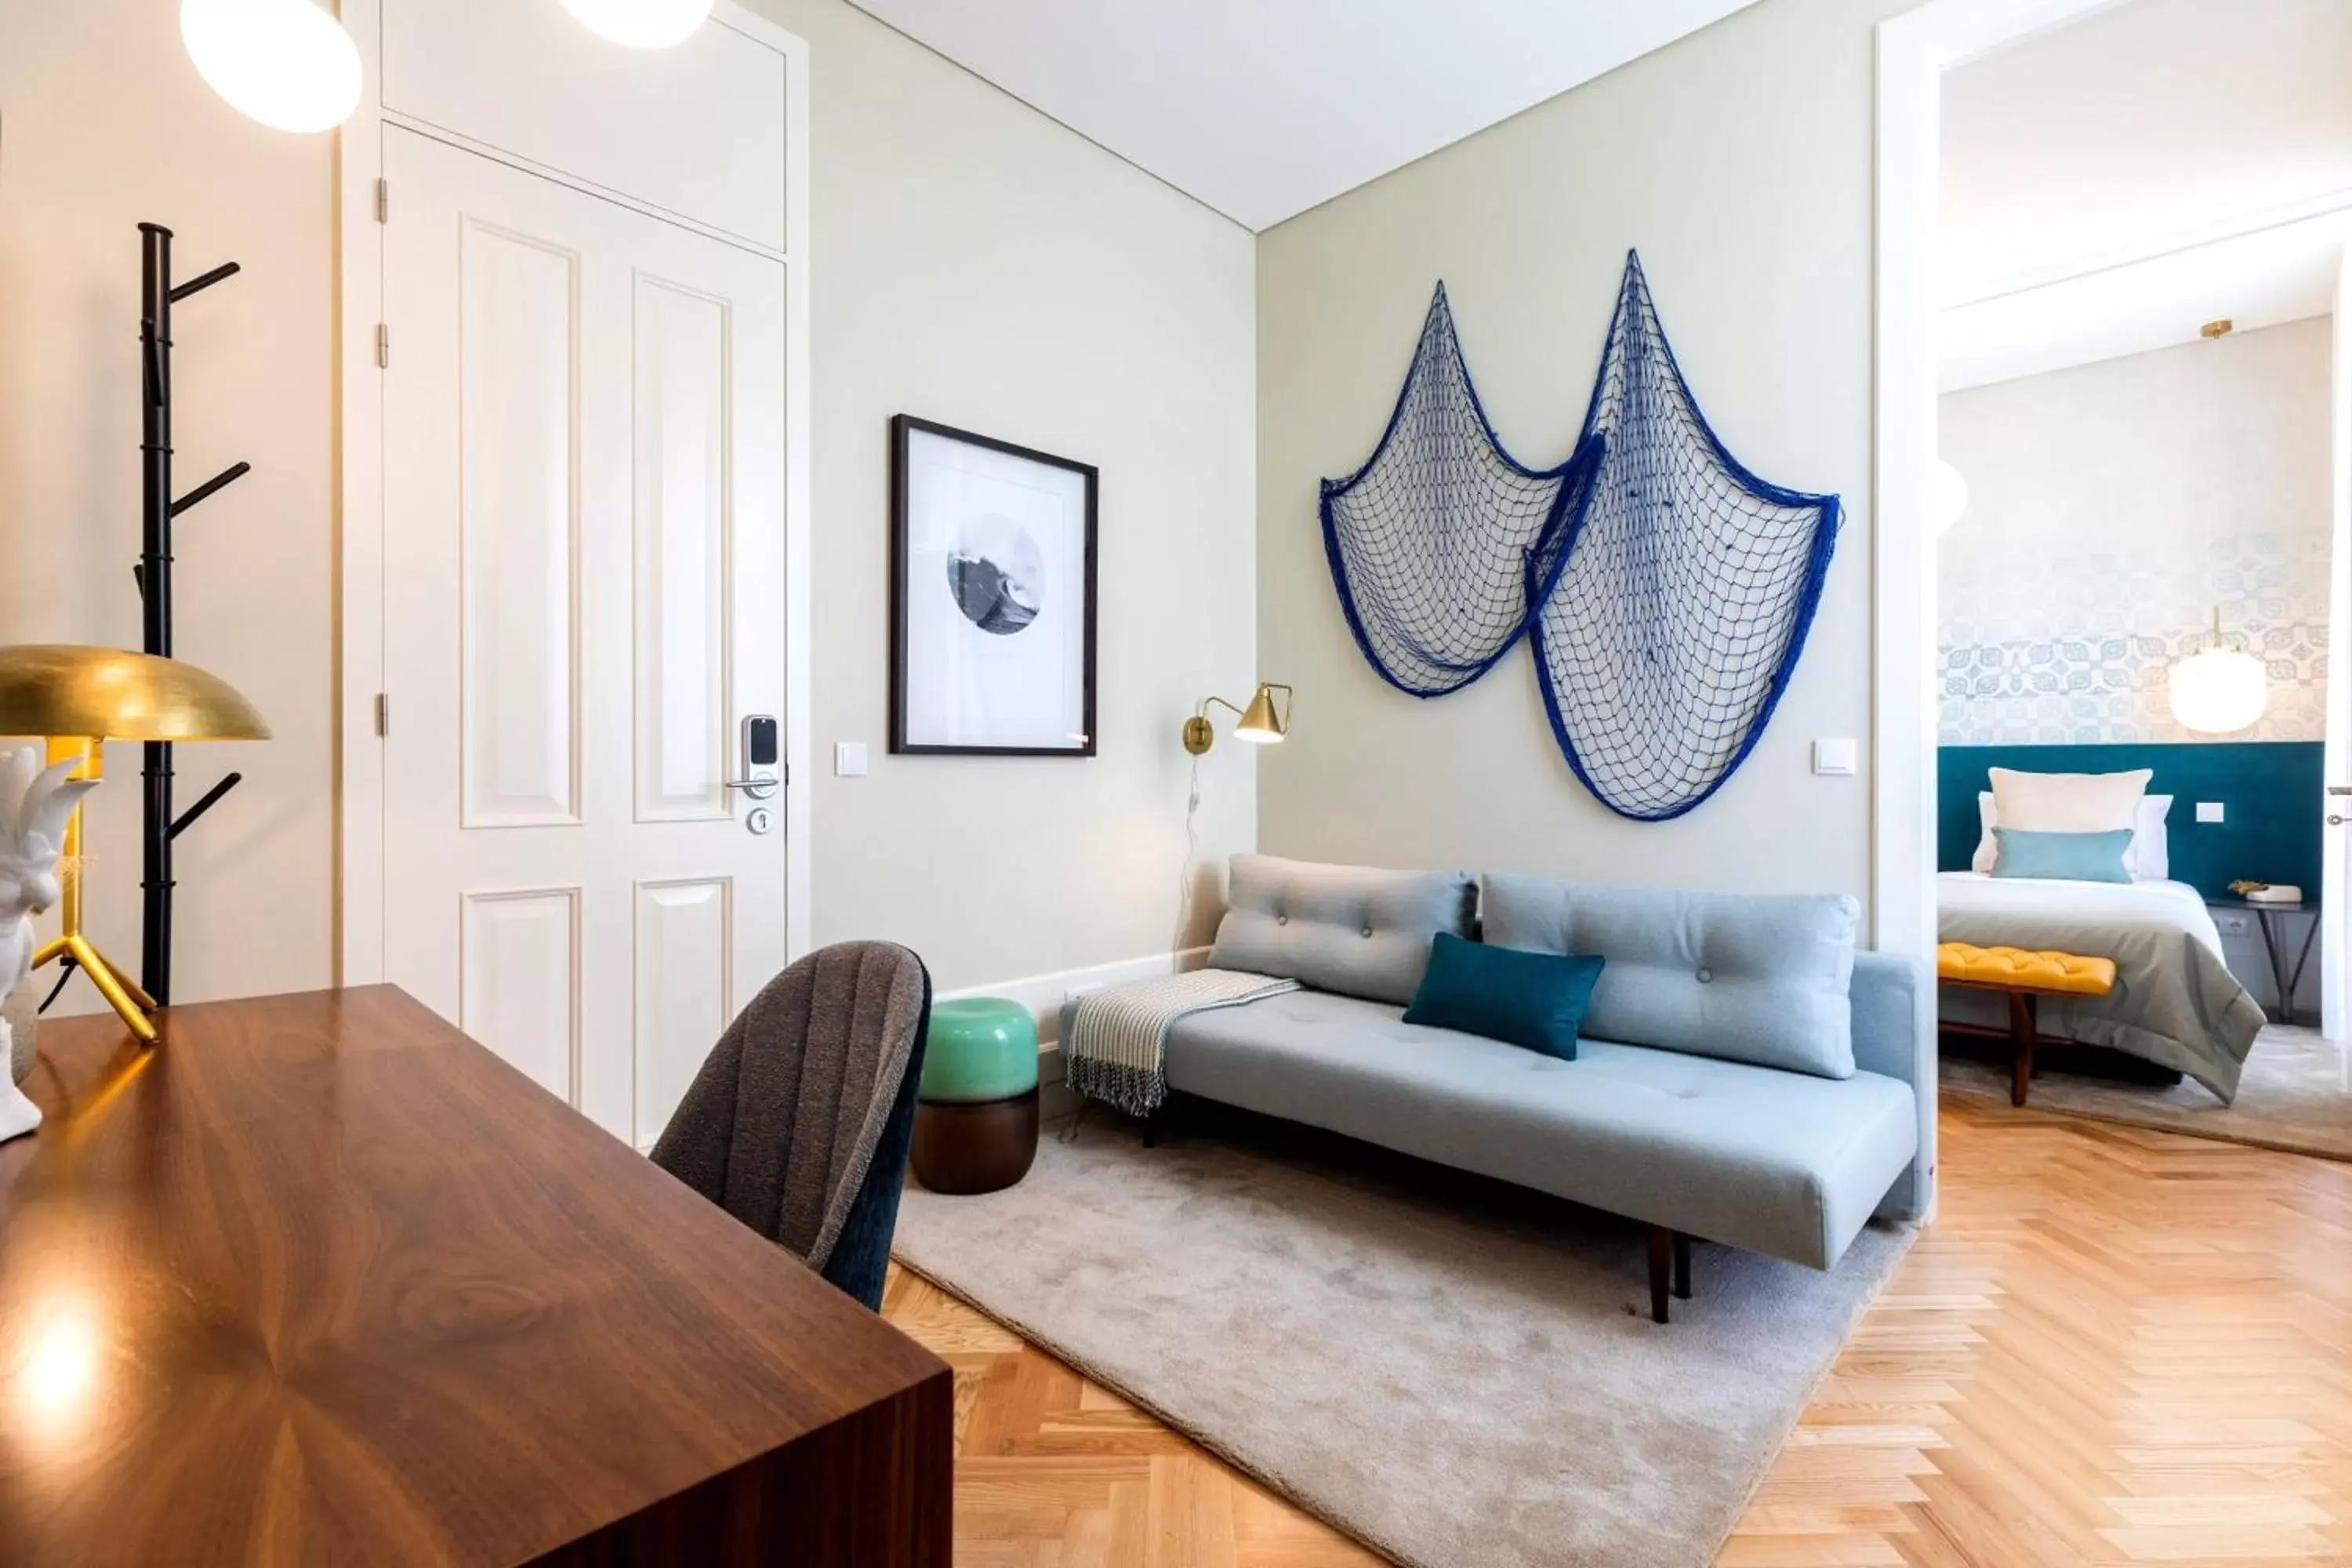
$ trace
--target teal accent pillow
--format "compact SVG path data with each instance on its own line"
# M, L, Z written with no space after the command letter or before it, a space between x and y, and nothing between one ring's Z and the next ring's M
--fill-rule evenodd
M1579 1029L1605 962L1599 956L1549 954L1489 945L1441 931L1434 935L1428 968L1403 1016L1404 1023L1452 1029L1498 1040L1568 1060L1576 1059Z
M2124 883L2132 880L2123 862L2134 834L2130 829L2088 832L2037 831L1995 826L1998 852L1992 876L2003 878L2026 878Z

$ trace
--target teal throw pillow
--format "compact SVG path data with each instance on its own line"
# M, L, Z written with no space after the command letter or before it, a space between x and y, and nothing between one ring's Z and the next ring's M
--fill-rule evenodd
M2117 883L2132 880L2123 860L2134 836L2131 829L2088 832L2034 831L1995 826L1998 854L1992 875L2000 878L2026 878Z
M1404 1023L1447 1028L1498 1040L1568 1060L1577 1058L1578 1032L1605 961L1597 956L1551 954L1493 946L1441 931L1435 935L1427 971L1403 1017Z

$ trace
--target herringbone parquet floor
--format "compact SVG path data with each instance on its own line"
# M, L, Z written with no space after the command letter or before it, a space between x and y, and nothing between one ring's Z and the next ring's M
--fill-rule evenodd
M1846 1347L1720 1558L1722 1568L2008 1568L2168 1563L2216 1568L2352 1563L2352 1166L2111 1125L1946 1102L1942 1211ZM1377 1561L1124 1403L914 1277L894 1272L885 1311L957 1369L957 1535L961 1568L1337 1568Z

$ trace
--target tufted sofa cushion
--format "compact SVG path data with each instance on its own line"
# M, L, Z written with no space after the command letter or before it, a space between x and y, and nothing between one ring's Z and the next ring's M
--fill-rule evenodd
M1485 939L1499 945L1546 952L1598 955L1608 961L1582 1024L1582 1036L1838 1079L1854 1074L1850 995L1860 905L1851 896L1729 894L1576 883L1497 874L1485 879Z
M1296 861L1251 854L1233 857L1227 904L1209 962L1212 967L1286 977L1322 991L1402 1005L1410 1001L1426 969L1434 935L1440 931L1470 935L1478 889L1469 872L1410 872Z

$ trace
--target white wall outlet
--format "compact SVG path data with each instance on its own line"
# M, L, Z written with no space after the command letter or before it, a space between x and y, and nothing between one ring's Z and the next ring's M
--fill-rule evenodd
M866 742L838 742L835 749L835 770L836 776L845 778L867 776L868 769L868 752Z
M1858 745L1854 739L1817 739L1813 743L1812 771L1818 776L1851 776L1856 774L1858 763Z
M2224 911L2215 913L2215 923L2218 932L2226 935L2244 935L2252 929L2250 917L2242 913Z
M2196 803L2195 820L2201 824L2222 824L2225 819L2224 803L2215 802L2200 802Z
M1064 992L1064 1003L1073 1002L1087 994L1103 989L1108 982L1094 981L1070 986Z

